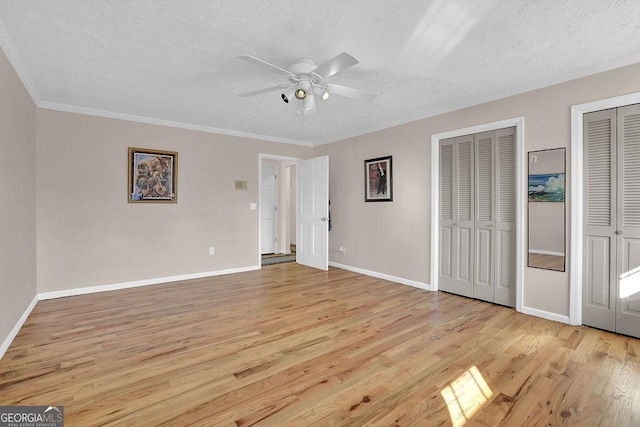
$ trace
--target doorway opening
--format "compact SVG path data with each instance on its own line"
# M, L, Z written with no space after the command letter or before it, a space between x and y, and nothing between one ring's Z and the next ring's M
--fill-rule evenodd
M296 198L297 158L293 158L260 154L259 159L259 234L259 248L258 259L261 266L268 265L296 262Z

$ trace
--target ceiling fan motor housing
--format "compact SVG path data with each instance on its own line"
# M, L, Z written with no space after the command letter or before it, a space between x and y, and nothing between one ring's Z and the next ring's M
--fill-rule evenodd
M312 89L317 86L320 86L323 79L320 75L312 72L318 67L314 60L306 58L296 60L298 61L289 68L291 74L288 78L291 83L296 86L295 95L297 99L302 100L306 98L307 94L311 93Z

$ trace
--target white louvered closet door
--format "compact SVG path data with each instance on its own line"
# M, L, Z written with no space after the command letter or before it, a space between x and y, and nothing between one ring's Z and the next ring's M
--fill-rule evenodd
M516 206L515 191L515 127L443 140L440 144L440 222L439 239L440 245L439 286L441 290L513 307L515 303L515 210Z
M475 298L508 306L515 306L516 249L515 214L516 209L515 184L515 128L507 128L474 135L475 145L475 179L476 183L475 232L475 277L473 288Z
M473 212L474 207L473 144L473 135L468 135L441 141L440 146L440 247L439 286L441 290L471 297L473 296L473 249L474 245Z
M584 219L585 229L584 248L585 260L584 265L583 320L584 324L611 331L615 331L616 279L615 254L616 248L615 236L616 226L615 222L616 188L616 165L614 153L616 152L616 111L613 109L584 114L584 177L585 199Z
M494 302L506 306L515 307L516 271L516 184L515 157L516 139L515 128L512 127L495 131L495 154L496 174L495 185L496 191L494 239L495 243L494 259L495 273L495 281Z
M640 106L636 105L584 114L585 211L584 216L585 228L584 251L586 258L584 265L583 324L633 336L640 337Z
M616 332L634 336L640 338L640 104L618 108L618 151L617 155L618 167L618 182L619 194L617 206L617 277L619 277L617 305L616 310Z
M453 249L454 197L454 168L453 163L454 159L453 154L455 142L455 138L440 141L439 166L439 179L440 183L439 194L440 203L439 210L439 285L441 289L446 291L452 289L454 277L453 266L455 262Z
M476 184L475 191L476 195L475 218L475 245L474 298L494 302L495 281L494 252L495 195L494 174L495 165L494 160L494 130L474 135L475 149L475 172Z

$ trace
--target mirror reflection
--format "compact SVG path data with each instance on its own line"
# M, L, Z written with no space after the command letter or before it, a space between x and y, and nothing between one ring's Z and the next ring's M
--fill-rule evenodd
M560 271L565 271L565 250L566 246L565 239L565 148L529 152L528 159L529 170L528 177L528 217L529 221L528 258L528 267L539 268Z

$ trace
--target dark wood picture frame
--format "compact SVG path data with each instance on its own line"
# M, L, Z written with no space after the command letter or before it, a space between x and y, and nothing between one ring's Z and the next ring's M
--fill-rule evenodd
M393 201L392 161L392 155L378 158L366 160L364 161L365 175L364 183L365 197L365 202L388 202Z
M128 203L177 203L178 152L128 147Z

